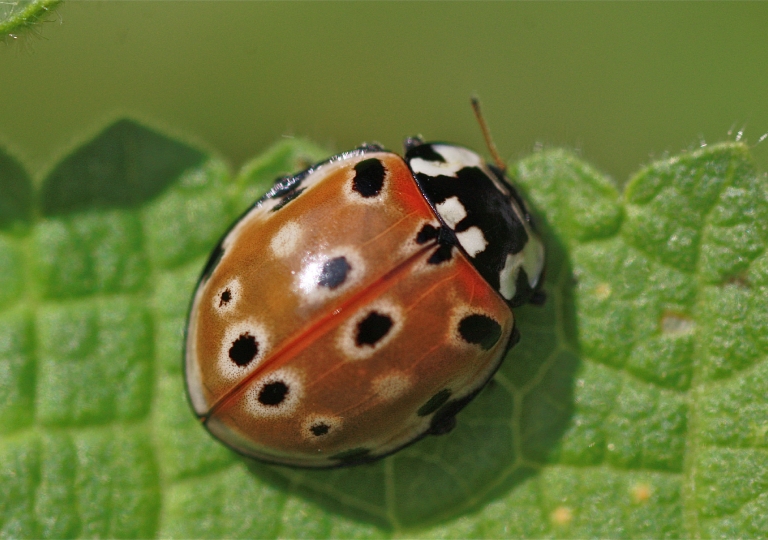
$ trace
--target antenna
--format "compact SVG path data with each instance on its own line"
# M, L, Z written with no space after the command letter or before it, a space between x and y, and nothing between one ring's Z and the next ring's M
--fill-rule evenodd
M507 165L501 158L494 142L492 138L487 124L482 114L479 99L477 96L471 96L471 103L474 113L479 124L487 146L496 165L503 173L506 173Z

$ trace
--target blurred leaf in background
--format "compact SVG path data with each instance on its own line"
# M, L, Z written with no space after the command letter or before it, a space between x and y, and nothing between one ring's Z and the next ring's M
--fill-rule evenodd
M130 120L120 120L69 153L47 172L36 190L26 171L9 152L0 151L0 537L401 537L765 537L768 533L768 304L768 180L756 172L746 145L723 143L649 165L632 178L623 194L598 171L562 149L537 152L510 168L535 209L548 246L546 306L519 309L520 344L512 350L496 378L460 416L457 429L448 436L427 439L375 464L327 471L308 471L260 464L239 457L206 435L189 410L182 383L181 349L187 305L197 277L212 246L233 219L268 187L274 178L327 156L328 152L301 140L283 140L231 177L226 166L210 154Z
M768 130L768 69L768 49L765 42L768 2L171 2L156 0L137 2L64 2L42 27L42 39L25 39L26 47L0 47L0 140L9 141L36 179L75 134L91 130L119 112L177 128L206 142L237 168L283 135L300 135L341 150L369 141L397 149L403 137L415 135L481 148L483 142L466 101L475 92L483 98L496 141L506 160L515 161L530 154L537 142L573 148L622 185L641 163L728 137L729 127L753 142ZM768 170L768 143L752 150L761 169Z

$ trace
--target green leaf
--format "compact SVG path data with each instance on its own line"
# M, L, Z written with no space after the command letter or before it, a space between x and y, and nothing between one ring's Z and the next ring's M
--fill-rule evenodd
M278 177L326 156L326 152L300 140L282 141L231 177L225 165L207 153L129 120L122 120L72 152L50 171L37 190L13 156L0 153L0 537L396 537L760 537L768 535L768 260L768 179L755 171L747 148L739 143L721 144L652 164L631 179L624 194L596 170L564 150L540 151L510 170L534 208L548 248L545 306L517 310L521 339L494 380L460 416L457 428L448 436L428 438L378 463L321 472L265 465L239 457L208 436L194 418L185 399L181 372L181 344L190 294L210 250L227 226Z
M52 12L63 0L5 0L0 3L0 39L5 41L18 39L24 32L36 31L36 25L48 19Z

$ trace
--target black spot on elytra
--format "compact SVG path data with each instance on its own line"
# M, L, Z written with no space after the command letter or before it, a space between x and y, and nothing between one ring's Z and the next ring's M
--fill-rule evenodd
M419 144L407 149L406 156L406 161L416 158L420 158L428 161L445 163L444 157L435 151L432 144Z
M448 400L452 393L450 389L443 389L434 395L423 405L418 409L417 414L419 416L426 416L436 411Z
M429 224L425 224L422 228L417 234L416 239L417 244L423 244L431 240L437 239L439 235L439 229Z
M375 158L370 158L357 163L354 167L356 173L353 182L353 189L363 197L368 198L377 196L380 192L383 186L386 173L386 169L381 161Z
M321 436L326 434L330 431L330 426L326 424L321 422L313 425L310 428L311 433L316 436Z
M246 366L257 356L259 349L259 344L255 337L248 332L245 332L238 337L233 343L229 350L229 356L232 361L239 366Z
M282 198L278 204L271 209L271 212L275 212L281 209L295 199L302 193L306 190L306 188L302 188L291 191L284 196Z
M327 159L311 165L304 159L299 159L307 165L305 169L293 175L278 177L275 181L272 189L265 194L256 204L260 204L267 200L284 196L298 189L306 178L318 170L322 165L350 157L350 156L359 155L369 152L377 152L384 151L384 148L377 144L373 144L366 143L352 151L333 156Z
M332 455L329 459L337 460L346 465L364 462L369 459L370 449L361 447L355 448Z
M214 270L221 260L224 254L224 250L221 241L214 249L207 261L202 274L201 281L205 282L209 279Z
M372 310L362 321L358 323L357 328L356 343L358 347L366 346L373 346L387 334L393 325L392 317Z
M343 284L351 267L344 256L339 256L328 261L324 264L318 280L318 285L326 287L330 289L334 289Z
M501 336L502 330L498 322L485 315L477 314L473 314L463 318L460 322L458 328L459 333L466 342L480 345L483 350L489 350L495 345Z
M231 301L232 297L230 289L226 289L221 293L220 298L219 307L221 307L227 304Z
M266 384L260 391L258 397L258 401L264 405L275 406L283 402L289 391L289 387L282 381L277 381Z

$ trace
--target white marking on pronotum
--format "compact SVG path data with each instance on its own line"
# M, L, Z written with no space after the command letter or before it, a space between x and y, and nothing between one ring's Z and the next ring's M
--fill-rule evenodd
M287 257L292 254L295 250L303 233L301 226L295 221L289 221L283 225L273 237L270 242L270 248L276 256L283 258Z
M499 273L500 283L499 292L505 299L509 300L513 298L516 292L516 283L518 272L524 256L523 251L516 254L508 254L505 261L505 265Z
M445 162L437 161L429 161L422 158L415 158L410 161L410 166L414 173L420 173L432 176L444 176L457 177L457 172L466 167L477 167L482 166L483 162L479 155L465 148L451 145L432 145L432 149L444 158Z
M532 238L523 250L524 257L522 266L526 273L531 288L535 288L541 276L543 269L545 257L543 244L536 238Z
M485 250L488 244L480 228L473 226L466 230L456 234L458 241L471 257L475 257L479 253Z
M440 203L436 204L436 209L438 213L443 219L448 227L455 229L456 225L466 217L467 213L465 208L456 196L447 199Z
M536 287L543 271L544 259L544 249L542 244L536 239L531 239L524 249L516 254L508 254L506 259L504 268L500 272L500 284L499 291L504 298L508 300L515 296L516 290L516 283L519 271L521 267L525 270L529 285L532 289Z

